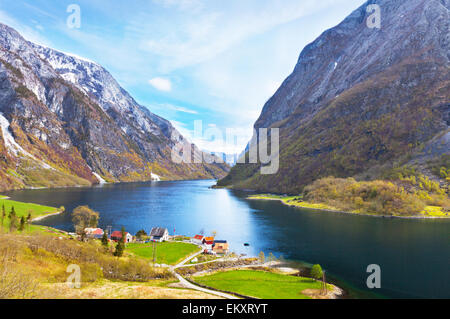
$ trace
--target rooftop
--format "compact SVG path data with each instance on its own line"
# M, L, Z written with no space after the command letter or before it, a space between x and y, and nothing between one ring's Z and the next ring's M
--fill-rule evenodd
M163 237L166 232L168 232L167 228L157 227L153 227L151 231L150 236L159 237Z

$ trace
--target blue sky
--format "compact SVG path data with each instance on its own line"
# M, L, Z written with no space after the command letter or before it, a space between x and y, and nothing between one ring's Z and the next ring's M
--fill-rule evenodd
M240 152L251 137L253 125L260 113L264 104L292 71L303 48L327 29L336 25L365 1L361 0L148 0L113 1L97 0L84 1L44 0L25 1L21 0L0 0L0 21L15 28L28 40L93 60L104 66L135 99L155 113L168 119L185 135L202 148L215 151ZM216 127L225 133L226 128L238 129L242 137L237 145L224 145L218 141L210 141L192 136L195 120L203 120L203 127ZM65 24L68 17L67 8L70 4L78 4L81 9L81 29L71 29Z

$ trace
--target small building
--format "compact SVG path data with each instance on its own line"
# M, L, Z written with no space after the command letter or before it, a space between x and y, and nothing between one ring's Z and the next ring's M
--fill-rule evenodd
M203 239L203 243L204 251L207 253L211 253L213 250L214 241L214 237L204 237Z
M84 231L87 237L93 239L101 239L103 236L104 232L102 229L98 228L85 228L85 230Z
M168 241L169 237L169 233L167 228L155 227L153 228L152 229L150 235L151 240L154 241L159 242Z
M118 241L122 240L122 232L120 231L113 231L111 235L111 240L118 242ZM133 237L130 233L126 232L125 235L125 243L131 243L133 241Z
M197 236L194 236L191 240L192 243L198 245L202 245L203 243L204 236L200 235L195 235Z
M229 244L224 240L215 240L213 246L213 252L217 254L225 255L229 253Z

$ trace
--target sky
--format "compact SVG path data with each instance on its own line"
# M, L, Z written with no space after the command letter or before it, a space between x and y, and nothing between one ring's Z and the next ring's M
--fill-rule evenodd
M170 120L179 131L202 149L232 154L241 152L252 135L252 129L265 104L295 67L301 50L326 30L338 24L349 14L366 1L362 0L142 0L117 1L95 0L32 0L0 0L0 21L18 30L27 40L94 61L104 66L129 93L141 104L149 108L152 112ZM66 22L74 12L72 4L78 5L80 9L80 26ZM224 141L227 129L239 134L239 138L228 144ZM202 121L203 134L194 134L194 121Z

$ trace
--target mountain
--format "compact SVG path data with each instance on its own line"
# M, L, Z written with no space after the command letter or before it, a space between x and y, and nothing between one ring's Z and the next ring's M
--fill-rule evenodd
M108 182L144 181L159 177L166 180L219 178L224 176L228 170L227 164L177 164L172 161L172 149L177 143L190 144L168 121L152 113L145 107L138 104L103 67L93 62L28 42L17 31L0 23L0 191L28 187L50 187L84 185ZM193 145L192 155L209 157Z
M227 177L219 182L219 186L230 186L279 193L298 193L315 180L326 176L345 177L355 176L364 179L377 178L387 170L400 165L417 165L425 172L429 172L427 163L438 159L450 151L450 12L450 0L378 0L367 2L352 13L340 24L324 33L302 51L294 70L264 107L254 128L280 128L280 169L276 175L260 175L260 164L237 164ZM366 8L372 3L381 7L381 29L369 28L366 22L371 14Z
M231 167L233 167L236 163L239 157L240 157L239 154L232 154L223 152L219 152L213 151L203 150L203 152L210 154L219 158L225 163L226 163Z

